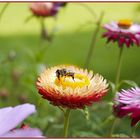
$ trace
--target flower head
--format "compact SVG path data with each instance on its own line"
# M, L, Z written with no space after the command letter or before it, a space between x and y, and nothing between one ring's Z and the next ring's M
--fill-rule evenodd
M54 16L56 15L60 7L62 7L64 4L61 2L56 3L58 2L55 3L51 2L46 2L44 3L31 3L30 5L30 9L34 15L39 16L45 17Z
M59 66L55 66L51 68L46 69L39 77L37 81L37 85L38 91L42 96L44 98L50 101L51 104L58 106L66 107L71 109L82 108L85 106L89 106L90 105L94 102L98 101L104 96L107 91L107 86L109 85L105 82L107 81L103 79L103 77L98 74L93 75L92 71L89 72L80 68L75 66L65 65L61 65Z
M131 120L132 118L131 125L132 126L134 126L140 119L140 88L136 87L137 88L132 88L128 90L122 90L121 92L117 93L116 98L115 97L116 104L114 106L114 113L117 115L115 116L122 117L123 117L127 115L130 115Z
M107 30L104 34L103 32L103 37L106 37L107 39L107 43L111 41L114 42L118 42L118 46L121 47L123 47L124 43L129 49L129 47L134 45L134 44L138 46L140 45L140 25L136 24L135 24L130 20L121 20L117 22L112 22L108 24L105 24L103 27Z
M0 109L0 137L32 137L41 136L42 134L39 129L35 128L26 127L22 125L20 129L15 129L17 125L19 125L23 120L36 111L35 108L35 106L30 104L21 104L23 105L19 105L15 107L8 107Z

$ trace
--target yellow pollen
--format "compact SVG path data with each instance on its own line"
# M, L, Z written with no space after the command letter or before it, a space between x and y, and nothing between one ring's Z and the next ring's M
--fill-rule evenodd
M132 21L130 20L125 19L127 20L119 20L118 22L118 26L123 29L127 29L131 27L132 23Z
M67 88L65 87L69 87L73 89L74 89L78 87L79 88L83 88L81 87L88 86L90 83L90 81L88 77L84 75L80 74L76 74L75 72L74 77L74 79L71 78L73 77L67 76L60 76L60 79L56 78L55 80L55 84L58 86L62 86L63 89Z

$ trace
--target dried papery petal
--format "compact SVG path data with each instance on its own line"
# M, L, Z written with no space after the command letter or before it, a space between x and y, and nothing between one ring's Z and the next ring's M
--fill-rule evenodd
M106 94L108 85L106 81L103 77L98 74L93 75L92 71L89 72L78 67L74 66L64 65L59 65L61 66L57 66L50 68L46 69L38 78L37 83L38 92L42 95L43 98L49 100L51 104L58 106L66 107L71 109L82 108L85 106L88 106L95 102L99 101L102 97ZM59 70L61 74L59 76L61 77L58 77L58 72L56 75L57 70Z

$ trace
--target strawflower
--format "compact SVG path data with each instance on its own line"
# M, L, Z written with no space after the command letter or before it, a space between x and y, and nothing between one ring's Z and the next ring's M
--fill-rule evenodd
M106 94L108 85L106 81L101 75L97 74L93 74L93 72L92 71L88 72L85 68L85 70L81 68L71 65L58 65L60 66L56 66L46 69L39 77L36 84L38 89L38 91L42 96L43 98L48 100L52 104L56 106L60 106L66 108L73 109L77 109L77 108L81 109L85 107L86 106L90 106L93 102L97 102L98 101Z
M44 17L55 16L58 12L60 8L61 7L65 6L65 3L63 2L57 2L59 3L55 2L48 2L42 3L44 2L40 3L31 3L30 5L30 9L35 16L40 16Z
M45 27L45 19L49 17L56 17L57 13L59 12L60 8L66 6L66 3L64 2L40 2L38 3L31 3L29 6L30 11L32 12L32 16L31 17L35 16L36 17L38 18L39 17L41 29L41 42L40 46L43 46L43 41L46 40L50 42L52 41L54 35L54 31L52 29L52 33L48 33L48 31ZM28 21L30 18L30 17L26 20Z
M122 48L125 44L129 49L129 47L134 45L139 46L140 44L140 25L134 23L130 20L126 20L128 19L125 20L121 20L117 22L112 22L108 24L105 24L103 27L107 30L104 34L103 32L103 37L107 38L107 43L112 41L113 42L117 42L119 47Z
M131 126L135 126L138 122L139 120L140 122L140 88L136 87L137 88L132 88L128 90L122 90L122 91L117 93L116 96L115 100L116 102L116 103L113 108L114 108L114 112L116 116L121 118L125 116L130 116L131 120Z

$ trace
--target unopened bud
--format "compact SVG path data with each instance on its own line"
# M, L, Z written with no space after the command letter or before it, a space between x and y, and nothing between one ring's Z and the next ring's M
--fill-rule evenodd
M28 101L28 99L26 95L20 95L18 98L18 99L21 104L29 102Z
M18 81L22 73L22 72L16 69L14 69L11 74L11 77L14 83L16 84Z
M1 88L0 91L0 97L2 100L6 100L8 98L9 94L8 89L6 88Z
M8 59L9 61L13 61L14 60L16 56L16 52L12 50L12 52L11 50L8 54Z

